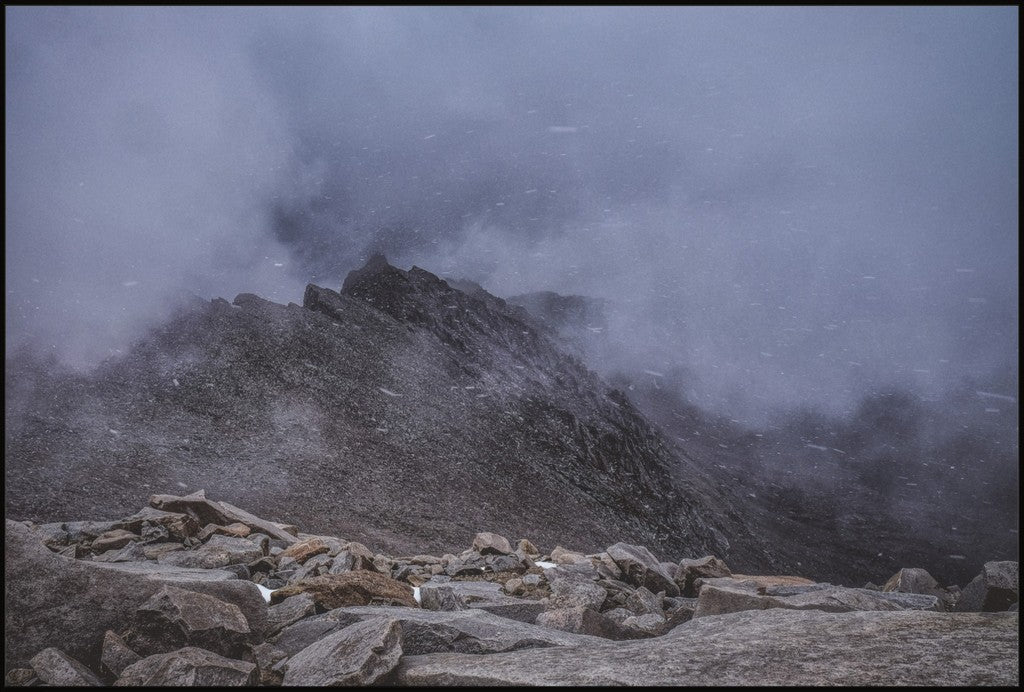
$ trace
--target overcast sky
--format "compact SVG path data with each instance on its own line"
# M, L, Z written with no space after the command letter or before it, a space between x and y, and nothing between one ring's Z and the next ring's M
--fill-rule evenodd
M755 419L773 406L809 404L843 411L863 392L896 383L936 394L967 376L998 382L993 373L1016 373L1018 344L1018 8L425 8L7 8L6 15L6 295L8 348L29 338L78 366L96 363L160 318L183 290L209 298L251 291L279 302L299 301L308 281L338 289L345 273L378 249L403 269L415 264L445 276L472 278L499 296L544 289L615 300L619 367L692 372L689 395L709 406Z

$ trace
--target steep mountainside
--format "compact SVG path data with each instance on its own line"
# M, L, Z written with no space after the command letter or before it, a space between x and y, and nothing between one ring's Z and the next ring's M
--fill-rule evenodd
M8 359L6 379L5 496L7 517L43 521L121 516L153 493L203 489L230 502L392 551L456 550L480 529L529 538L550 548L559 542L594 550L621 539L647 546L664 559L717 553L742 569L766 557L750 546L735 556L737 541L745 545L751 532L702 468L687 467L628 400L558 347L524 311L482 291L461 292L423 269L398 270L379 256L348 276L341 293L310 284L302 305L278 305L249 294L190 305L124 355L80 376L25 355Z

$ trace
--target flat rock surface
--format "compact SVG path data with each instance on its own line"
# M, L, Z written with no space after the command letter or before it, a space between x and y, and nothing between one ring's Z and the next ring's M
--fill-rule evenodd
M350 607L329 612L323 617L337 620L341 625L384 616L399 621L403 629L403 649L407 655L441 652L455 652L479 654L488 654L536 647L593 645L601 642L600 638L564 632L508 619L477 609L454 611L434 611L401 607Z
M493 655L441 654L405 657L389 682L408 685L957 685L1018 685L1018 618L1016 614L944 613L919 611L832 613L813 611L765 610L738 613L693 620L656 639L569 648L534 649Z

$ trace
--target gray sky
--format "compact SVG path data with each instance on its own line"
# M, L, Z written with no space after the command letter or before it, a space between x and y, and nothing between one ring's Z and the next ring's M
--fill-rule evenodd
M334 287L372 251L384 250L393 263L476 280L500 296L542 289L612 298L622 309L611 322L619 341L605 366L694 373L688 394L703 404L755 420L773 406L808 404L843 411L863 392L895 382L936 394L966 376L994 382L994 372L1016 371L1018 344L1018 10L1014 8L253 8L6 8L7 348L29 337L79 366L97 362L161 317L182 289L215 298L249 290L279 302L298 301L307 281Z

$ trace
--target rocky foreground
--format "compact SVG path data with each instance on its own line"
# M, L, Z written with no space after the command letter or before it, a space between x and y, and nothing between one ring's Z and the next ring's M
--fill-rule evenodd
M784 685L1018 685L1018 562L990 562L966 588L942 587L923 569L902 569L879 587L847 588L796 577L733 574L718 557L694 555L675 562L662 562L645 547L620 542L589 556L559 546L545 553L524 538L514 545L494 533L477 533L471 548L458 555L395 557L377 554L358 542L299 532L296 527L268 521L199 492L187 496L153 495L147 508L123 520L54 523L6 522L5 593L5 682L9 685L571 685Z

